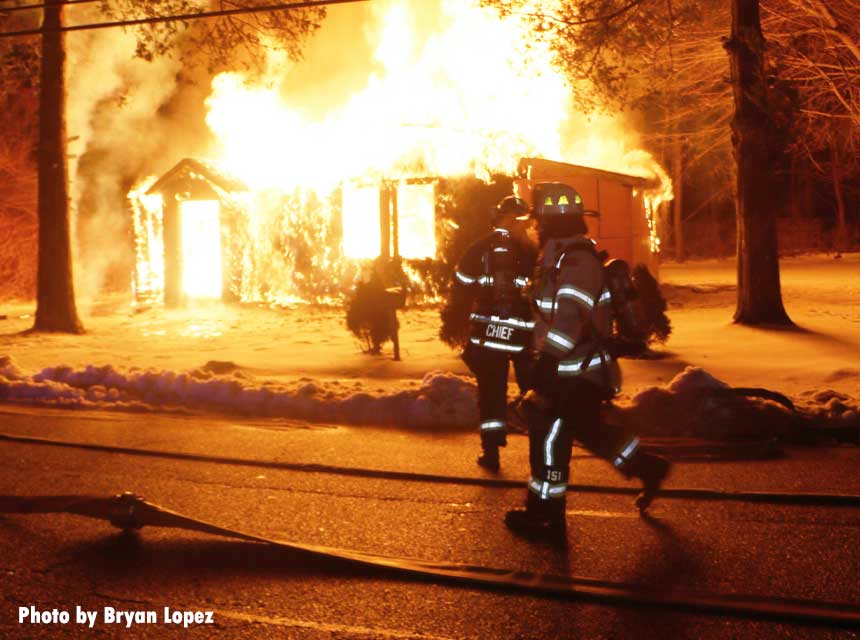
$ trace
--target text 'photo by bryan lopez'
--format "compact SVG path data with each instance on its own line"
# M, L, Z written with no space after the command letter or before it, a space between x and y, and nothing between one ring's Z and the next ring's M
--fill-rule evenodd
M39 610L32 605L18 607L18 623L24 625L28 624L39 625L85 625L92 629L97 625L114 625L130 628L137 625L166 625L187 628L194 625L214 624L214 616L212 611L175 610L165 606L159 610L122 610L107 606L97 609L86 609L77 605L73 611L62 609Z

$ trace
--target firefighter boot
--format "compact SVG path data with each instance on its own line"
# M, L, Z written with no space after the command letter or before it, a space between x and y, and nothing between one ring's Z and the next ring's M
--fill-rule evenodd
M495 473L499 471L500 467L500 463L499 448L506 446L507 442L506 435L506 431L498 429L486 432L481 434L482 452L476 460L477 464L487 470Z
M478 465L487 470L495 473L500 470L500 459L498 446L485 446L476 461Z
M664 458L640 450L629 462L625 471L626 475L639 478L643 484L643 488L636 500L636 506L643 515L658 493L672 466L670 462Z
M508 511L505 517L505 524L512 532L523 537L552 540L566 540L566 502L564 497L543 499L529 490L525 509L516 509Z

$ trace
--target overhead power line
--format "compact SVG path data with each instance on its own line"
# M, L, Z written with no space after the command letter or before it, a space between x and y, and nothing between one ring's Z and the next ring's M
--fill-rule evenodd
M99 2L103 0L64 0L53 5L41 4L19 5L7 7L0 7L0 13L9 13L25 11L29 11L43 9L49 6L66 6Z
M364 2L369 0L308 0L300 2L283 3L205 12L199 12L166 16L156 16L145 18L65 26L46 29L42 28L5 32L0 32L0 39L38 35L50 32L65 32L124 27L170 22L187 21L245 14L284 11L322 6ZM70 0L61 4L68 4L75 0Z

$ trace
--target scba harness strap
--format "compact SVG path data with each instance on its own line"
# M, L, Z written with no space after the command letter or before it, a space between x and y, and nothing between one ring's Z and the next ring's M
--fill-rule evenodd
M612 387L611 381L608 369L608 351L607 347L610 341L599 333L594 323L594 313L598 305L611 300L611 296L604 282L595 299L589 298L589 308L587 322L584 323L587 329L587 339L591 340L592 346L580 363L573 363L563 370L560 363L559 368L560 373L570 370L577 374L584 373L590 366L600 363L603 384L607 389ZM554 294L552 306L550 312L550 325L554 322L560 288L558 284L559 275L563 264L568 255L574 253L586 253L594 257L602 269L602 260L593 243L589 241L570 243L561 247L553 262L554 266L549 275ZM578 365L578 371L574 368Z
M518 314L517 306L528 307L522 300L522 290L528 283L528 279L518 275L518 259L509 234L506 230L496 229L495 237L488 245L481 258L483 271L479 281L488 287L492 302L488 307L492 309L492 313L471 313L470 318L472 326L470 342L481 347L513 354L522 352L531 344L534 322Z

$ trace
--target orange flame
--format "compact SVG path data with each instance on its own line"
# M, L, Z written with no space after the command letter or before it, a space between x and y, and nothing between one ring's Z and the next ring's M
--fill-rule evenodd
M214 79L207 121L221 144L220 164L253 186L288 188L298 185L331 188L345 178L374 177L449 176L513 171L518 157L537 154L559 158L561 153L560 129L570 109L566 79L552 68L549 47L528 46L519 21L500 21L495 13L465 0L447 0L441 3L442 16L438 30L429 34L418 30L420 8L389 0L378 7L379 38L373 59L377 69L368 76L364 87L342 104L326 105L324 120L279 95L279 80L290 72L290 65L280 56L271 54L266 72L255 78L235 73L222 74Z
M218 140L214 159L224 170L242 179L257 195L245 211L248 223L243 248L240 296L243 300L294 301L298 290L308 287L303 275L276 238L302 234L318 253L309 260L331 283L347 281L357 270L353 260L376 257L380 245L378 191L358 188L356 184L398 184L400 255L417 258L435 257L433 184L407 184L406 179L474 175L487 179L491 173L513 174L518 159L525 156L549 158L621 172L660 178L665 188L646 197L653 252L659 249L655 219L660 202L671 197L671 182L651 156L635 147L636 138L617 116L579 113L572 101L569 80L554 66L550 46L516 17L501 19L495 11L480 7L478 0L376 0L363 30L373 39L371 59L366 61L366 76L344 78L326 67L325 47L297 66L272 48L265 71L256 75L236 72L222 73L213 80L206 121ZM331 101L305 100L301 91L286 91L292 73L316 66L331 75L317 80L360 87L348 93L333 92ZM332 246L333 196L338 188L343 210L343 245ZM315 292L315 299L325 298L338 288L333 286ZM335 35L330 47L350 46ZM326 25L316 37L326 38ZM344 6L343 11L368 11Z

